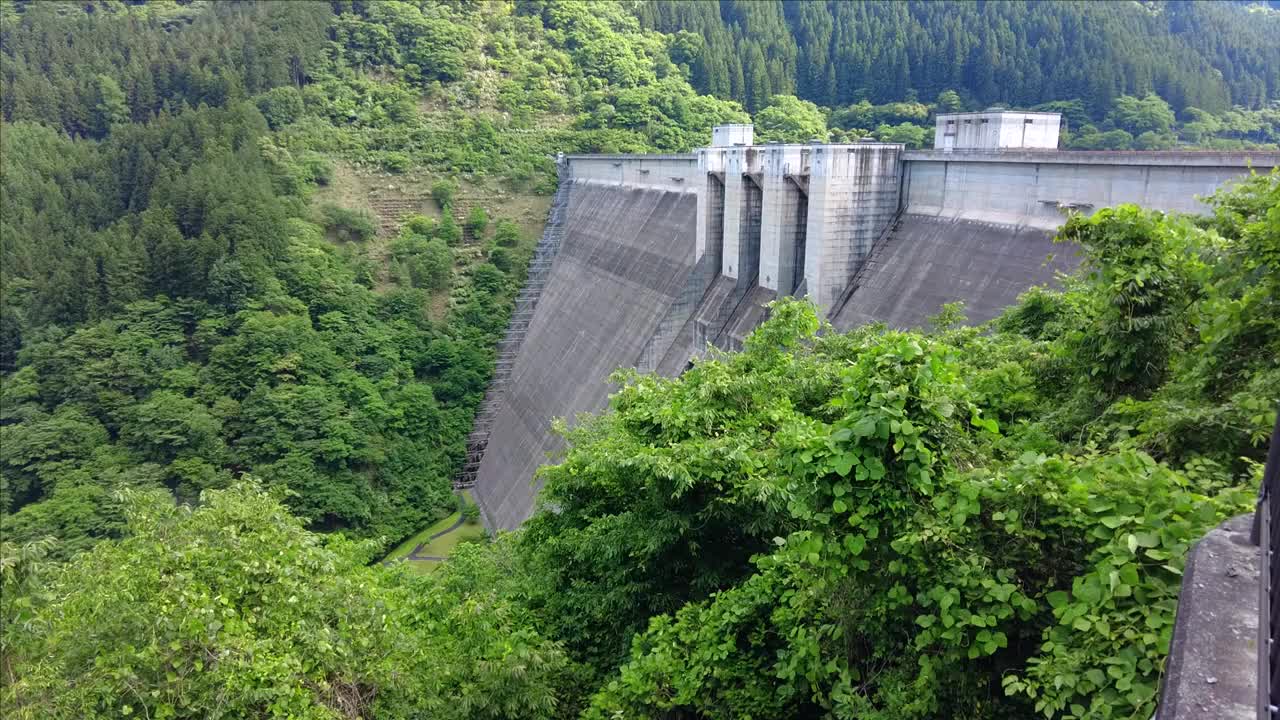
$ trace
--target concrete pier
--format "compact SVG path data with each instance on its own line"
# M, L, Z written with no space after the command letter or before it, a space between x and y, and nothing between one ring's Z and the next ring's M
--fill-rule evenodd
M873 243L897 213L899 206L901 144L861 144L850 146L829 145L814 147L810 174L805 265L804 275L809 297L823 310L830 308L843 290L859 264L871 250Z
M759 156L755 148L732 148L721 152L724 156L724 214L722 267L721 274L739 281L743 284L750 282L758 269L762 192L758 179L760 175Z
M780 296L790 295L803 279L805 244L808 220L808 170L809 148L798 145L765 146L762 153L762 211L759 274L759 285L772 290Z

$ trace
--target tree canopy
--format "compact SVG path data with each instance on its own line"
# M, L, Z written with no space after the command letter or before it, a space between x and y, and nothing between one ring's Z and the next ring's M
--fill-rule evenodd
M772 98L769 105L756 114L754 119L757 136L760 141L800 142L823 141L827 139L826 118L814 104L789 95L780 95Z
M102 543L60 568L28 599L40 617L30 632L15 633L6 614L6 660L22 667L17 678L7 677L8 708L15 718L244 717L342 718L365 717L538 718L554 714L567 663L561 650L521 622L521 611L489 592L463 592L404 573L367 565L371 547L332 536L327 539L309 532L279 502L248 483L206 493L199 508L176 507L162 495L140 492L124 497L128 521L126 538ZM5 560L32 564L5 544ZM4 576L6 595L20 578Z

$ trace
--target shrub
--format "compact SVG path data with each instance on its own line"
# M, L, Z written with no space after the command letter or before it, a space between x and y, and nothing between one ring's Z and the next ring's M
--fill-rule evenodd
M462 237L461 231L451 213L445 212L440 222L436 229L436 237L451 246L458 244Z
M468 504L462 512L462 519L468 524L477 524L480 520L480 508L474 504Z
M366 288L373 288L376 283L376 277L377 271L372 259L362 255L352 260L352 266L354 281L358 284Z
M304 171L309 178L318 185L322 187L328 186L332 180L334 172L334 168L332 164L322 157L318 156L306 158L303 162Z
M434 290L440 290L448 287L451 275L453 262L452 251L439 238L427 242L421 251L413 256L409 261L409 271L411 280L414 286Z
M502 247L495 247L490 251L489 258L490 262L497 268L505 273L510 273L514 267L514 262L509 249Z
M471 209L466 220L466 226L472 233L474 237L478 238L482 237L488 226L489 220L487 213L483 207L478 206Z
M302 95L296 88L284 86L271 89L257 98L256 104L271 129L278 129L297 120L304 113L304 105Z
M358 241L365 241L373 237L376 231L372 217L366 211L356 211L332 204L326 204L320 209L322 223L327 232L334 234L341 241L347 242Z
M472 273L472 286L479 291L495 295L502 291L507 283L507 276L491 263L484 263L477 266Z
M412 163L411 159L406 153L398 152L387 152L382 159L382 165L387 171L399 174L404 172L409 169Z
M1163 132L1147 131L1134 138L1133 147L1139 150L1164 150L1171 149L1176 146L1177 142L1175 136L1170 132Z
M452 205L453 199L457 189L456 184L451 180L445 178L434 183L431 188L431 195L439 207L443 209Z
M403 230L415 235L427 237L432 237L436 234L437 223L434 219L421 215L414 215L407 218L403 226Z
M512 247L518 244L521 237L521 233L519 227L512 221L504 218L496 221L494 240L496 245L507 247Z

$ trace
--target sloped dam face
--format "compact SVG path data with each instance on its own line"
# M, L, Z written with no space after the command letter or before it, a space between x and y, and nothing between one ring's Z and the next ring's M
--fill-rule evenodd
M693 239L696 198L692 193L596 184L575 184L569 188L564 236L505 389L503 406L497 411L473 492L492 529L516 528L530 514L537 488L533 481L534 471L563 443L551 430L552 419L603 409L609 394L608 376L619 367L635 367L672 306L676 303L695 265Z
M841 304L832 308L829 318L836 329L843 331L874 322L883 322L894 328L921 327L948 302L963 301L965 315L971 323L981 323L996 317L1030 286L1052 283L1059 272L1069 272L1079 264L1075 246L1054 243L1054 231L1032 227L904 213L855 274Z
M948 302L962 301L970 323L991 320L1029 287L1048 283L1079 264L1076 248L1052 241L1065 209L1086 212L1127 201L1162 210L1204 211L1199 199L1230 179L1280 164L1280 154L1018 152L995 155L906 152L897 145L778 146L709 149L682 156L575 156L560 162L561 183L534 270L504 347L512 357L491 389L470 450L473 461L465 476L491 530L516 529L533 511L539 486L534 472L564 446L551 429L553 420L603 410L613 389L607 378L619 367L676 375L709 344L732 350L767 314L764 304L783 293L809 296L839 331L878 321L897 328L920 327Z

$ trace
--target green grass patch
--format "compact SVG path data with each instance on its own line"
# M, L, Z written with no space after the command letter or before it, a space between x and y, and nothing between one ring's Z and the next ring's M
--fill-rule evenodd
M452 532L446 534L427 544L421 554L442 557L447 557L459 543L469 539L477 539L484 536L484 528L481 523L464 524ZM425 573L434 570L440 563L439 561L423 560L405 560L417 572Z
M453 526L460 519L460 513L456 511L448 516L434 523L403 542L394 549L384 558L384 562L402 561L415 571L425 573L433 571L440 561L412 560L406 558L419 543L426 543L419 554L446 558L458 544L469 539L483 537L485 531L482 523L465 523L454 530L430 541L431 537ZM464 490L463 494L468 503L475 503L469 491Z
M459 519L459 513L455 512L431 525L406 540L394 549L385 557L383 561L394 561L405 557L420 543L425 543L433 535L453 525Z

